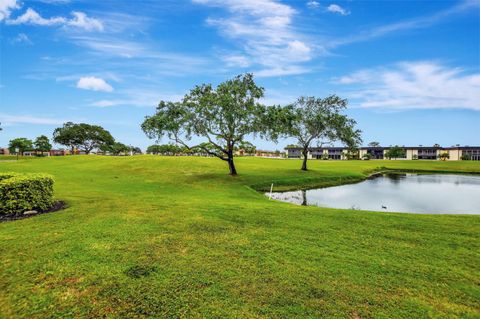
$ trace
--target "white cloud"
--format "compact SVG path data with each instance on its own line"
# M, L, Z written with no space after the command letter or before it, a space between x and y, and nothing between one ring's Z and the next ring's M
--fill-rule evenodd
M26 12L22 15L13 20L7 20L7 24L15 25L24 24L29 24L45 26L62 24L66 22L66 19L62 17L54 17L46 19L40 16L34 9L28 8Z
M317 1L308 1L307 3L307 7L311 9L315 9L319 7L320 7L320 3Z
M71 2L71 0L39 0L44 3L58 5L63 4L67 4Z
M449 8L430 15L416 17L411 19L375 27L369 30L356 32L354 35L343 38L330 40L327 47L332 48L353 43L361 42L388 35L393 33L394 34L401 31L405 31L417 29L426 28L441 22L455 15L470 11L471 10L480 10L480 1L476 0L465 0Z
M67 122L66 120L54 118L44 117L25 115L18 115L0 114L0 122L6 125L19 124L23 124L54 125L58 125Z
M81 77L78 81L76 87L81 89L97 91L111 92L113 91L113 87L107 83L104 79L92 76L88 77Z
M235 41L237 46L242 50L242 54L228 54L223 59L229 67L235 66L240 67L252 66L259 69L253 73L268 76L295 74L295 70L305 73L307 69L299 64L309 61L313 58L313 48L306 37L295 30L292 23L296 10L289 6L273 0L192 0L196 3L225 8L231 15L225 18L209 18L205 21L209 25L217 27L222 35ZM234 61L242 63L235 64Z
M117 93L120 98L116 99L105 99L93 102L89 104L90 106L102 108L121 106L148 107L152 108L157 106L160 100L173 101L180 101L184 96L180 94L163 94L159 93L155 90L137 89L128 89Z
M349 15L350 13L349 11L336 4L332 4L327 7L327 11L340 14L346 16L344 15Z
M0 22L8 18L13 10L17 9L20 7L16 0L0 0Z
M83 29L87 31L103 31L104 27L101 21L98 20L93 18L89 18L85 13L77 11L73 11L72 14L74 17L71 19L67 21L67 25L70 26L77 27L81 29Z
M227 66L232 67L243 68L248 67L252 64L251 63L247 57L243 55L227 55L222 57L222 61L226 62Z
M89 31L103 31L104 27L101 21L97 19L88 17L85 13L77 11L72 11L73 18L69 19L64 17L56 17L44 18L37 12L33 8L28 8L25 13L19 16L15 19L10 19L6 20L6 23L12 25L28 24L35 25L46 26L61 25L69 27L73 27L84 30Z
M130 58L140 56L146 54L146 49L144 45L140 43L115 39L107 38L102 38L86 36L76 36L70 38L77 44L83 46L100 53L111 56L118 56L126 58Z
M20 43L33 44L33 43L28 36L24 33L19 33L12 41L12 43Z
M361 107L372 108L401 109L426 109L455 108L470 109L480 111L480 73L466 73L462 68L450 68L435 62L402 62L388 68L378 68L359 71L347 76L335 79L337 83L354 86L353 90L350 94L350 98Z

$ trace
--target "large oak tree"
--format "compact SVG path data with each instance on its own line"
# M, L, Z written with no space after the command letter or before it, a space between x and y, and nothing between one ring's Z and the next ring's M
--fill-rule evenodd
M71 122L67 122L61 127L55 129L53 135L54 142L71 148L73 155L75 149L83 150L87 155L93 150L108 145L112 145L115 141L111 134L101 126L87 124L85 123L76 124Z
M34 142L35 150L41 152L49 152L52 148L52 144L51 146L50 141L47 136L43 135L39 136L39 138L38 136Z
M361 143L360 131L355 128L356 122L343 113L347 106L347 100L334 95L325 98L307 97L301 97L294 103L286 107L287 119L284 124L284 132L288 135L296 139L299 145L302 149L303 161L301 169L307 171L308 150L315 143L320 146L327 145L336 142L340 142L352 148Z
M34 149L33 143L30 139L24 138L15 138L9 142L9 144L8 148L10 153L16 153L16 149L20 150L19 151L18 153L22 155L26 151L30 151Z
M141 127L148 137L159 139L167 137L176 143L191 149L199 149L228 163L229 170L231 175L237 174L234 162L234 148L244 142L246 136L250 134L259 134L263 136L271 129L266 125L264 118L267 108L258 102L264 95L264 89L256 85L252 74L243 74L222 83L215 88L210 84L205 84L194 87L180 102L173 102L161 101L158 106L156 112L153 116L147 116ZM190 145L193 135L203 139L202 143L195 145Z

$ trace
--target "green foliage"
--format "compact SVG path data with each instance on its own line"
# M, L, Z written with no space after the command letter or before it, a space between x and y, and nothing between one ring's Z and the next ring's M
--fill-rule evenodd
M372 158L372 154L368 153L365 153L362 157L363 160L370 160Z
M158 155L168 155L168 156L181 154L186 152L189 150L177 145L171 144L164 144L162 145L152 145L147 148L147 153Z
M343 155L347 160L358 160L360 159L359 155L359 151L358 148L354 147L350 147L352 148L348 148L345 152L344 150Z
M380 143L375 141L373 141L367 144L369 145L367 146L372 147L380 147Z
M52 144L51 146L50 141L47 136L43 135L42 135L38 137L37 137L34 143L35 149L36 151L45 152L49 152L52 148Z
M132 149L131 147L119 142L115 142L112 144L105 144L100 147L100 151L101 150L104 152L109 152L114 155L125 155L129 153Z
M243 150L245 154L255 154L256 150L256 146L251 143L247 141L241 141L235 149L236 150Z
M396 145L397 146L390 147L385 153L385 157L389 159L405 158L406 154L406 153L405 149L401 147Z
M444 152L439 155L439 159L445 161L450 158L450 156L448 152Z
M256 85L252 74L243 74L222 83L215 88L210 84L199 85L194 88L185 96L181 102L171 102L161 101L158 106L156 112L153 116L147 116L141 127L148 137L159 139L166 136L171 140L188 148L200 148L206 153L228 162L231 175L236 175L236 170L233 158L233 153L236 146L243 142L246 135L251 134L266 134L267 129L264 118L268 112L266 108L257 101L264 96L264 89ZM205 139L207 144L201 143L192 147L188 143L194 135Z
M294 103L286 107L282 116L283 120L278 120L284 124L279 124L283 129L285 134L296 139L303 150L303 161L302 170L307 170L307 152L312 142L316 142L320 145L329 144L336 141L340 141L350 148L354 148L361 143L360 130L355 129L356 122L342 113L347 108L347 100L334 95L325 98L307 97L301 97Z
M308 172L297 171L300 160L278 160L249 157L235 158L242 173L234 179L228 176L221 161L211 158L137 156L126 158L100 156L63 157L44 160L32 159L0 163L0 171L47 172L55 176L55 195L70 203L67 211L14 222L0 223L0 317L9 318L280 318L478 318L479 241L480 216L398 214L297 206L270 200L251 188L269 191L272 182L275 191L337 185L361 180L374 170L387 169L428 170L458 172L480 172L480 161L311 161Z
M461 160L465 160L466 161L471 160L471 156L468 154L462 154L460 158Z
M18 138L11 140L9 143L8 150L9 148L10 153L15 153L15 149L17 148L19 149L19 153L22 154L23 152L33 150L33 143L30 139L24 138Z
M416 154L412 155L412 160L418 160L418 156L419 155Z
M423 318L427 316L440 318L475 317L478 312L477 283L479 268L478 239L480 223L478 216L396 214L296 206L270 200L248 187L256 184L269 191L270 184L287 189L334 185L363 179L367 173L382 166L390 168L466 171L480 171L480 162L450 161L312 161L308 172L296 171L299 160L280 161L261 158L235 158L243 174L233 179L226 175L220 161L210 158L136 156L128 158L85 156L0 163L0 170L50 172L56 176L56 195L67 200L71 207L64 213L46 215L17 222L0 223L0 275L2 286L0 301L3 316L7 318L68 318L73 317L150 318L295 318L350 317L353 312L362 318ZM32 277L40 283L32 290Z
M31 210L45 210L49 208L53 205L53 187L54 181L52 176L44 174L25 174L5 173L0 175L0 214L21 214L26 211Z
M83 151L88 154L94 149L101 148L111 145L115 142L114 139L109 132L100 126L87 124L83 123L77 124L71 122L67 122L61 127L55 129L53 134L54 142L71 148L71 150L78 149Z
M285 149L294 148L301 148L301 146L296 144L288 144L285 148Z
M138 147L130 146L130 149L134 155L137 155L142 154L142 150Z

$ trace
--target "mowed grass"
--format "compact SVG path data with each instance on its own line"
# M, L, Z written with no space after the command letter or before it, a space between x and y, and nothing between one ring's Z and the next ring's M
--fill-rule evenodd
M0 224L0 318L359 318L480 318L480 216L396 214L304 207L269 200L255 189L268 189L273 181L276 190L356 181L379 168L460 172L480 172L480 162L378 161L310 161L310 172L299 171L300 161L247 158L237 158L239 177L228 176L226 164L213 158L140 156L126 157L75 156L0 162L0 171L43 172L55 175L55 195L69 204L68 210Z

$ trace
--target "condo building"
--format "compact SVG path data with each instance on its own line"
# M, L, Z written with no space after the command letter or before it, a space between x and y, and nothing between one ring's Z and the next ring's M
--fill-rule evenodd
M404 151L404 156L395 159L416 160L439 160L441 159L453 161L458 160L469 160L480 161L480 146L454 146L450 147L432 146L422 146L414 147L400 146ZM307 158L312 159L320 159L343 160L348 159L349 150L345 147L309 147ZM361 147L356 151L359 159L363 159L367 157L371 159L386 159L387 151L392 147ZM303 158L302 152L302 148L298 147L286 147L286 158Z

